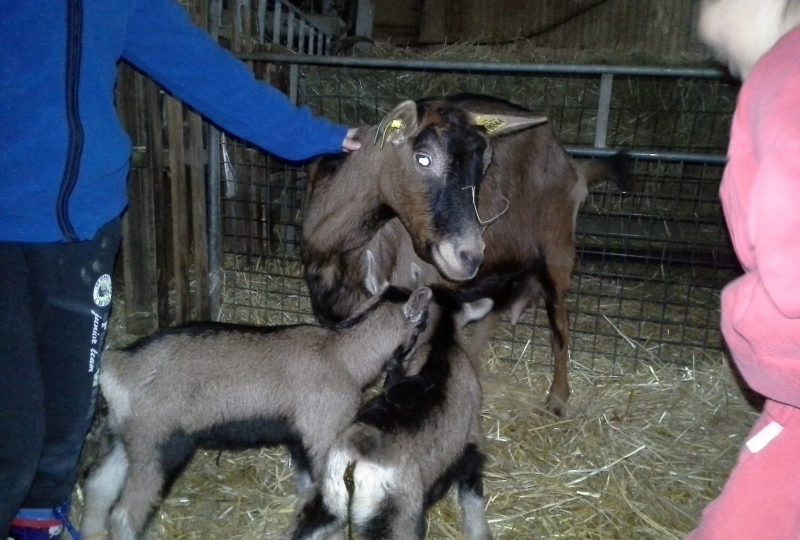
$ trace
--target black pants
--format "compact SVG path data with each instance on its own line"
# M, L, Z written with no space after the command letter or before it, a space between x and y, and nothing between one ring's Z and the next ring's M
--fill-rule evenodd
M100 355L104 343L111 306L111 277L120 242L121 227L118 219L104 227L93 240L75 243L32 244L0 243L0 538L4 538L11 520L19 507L54 507L68 499L74 487L81 449L93 415Z

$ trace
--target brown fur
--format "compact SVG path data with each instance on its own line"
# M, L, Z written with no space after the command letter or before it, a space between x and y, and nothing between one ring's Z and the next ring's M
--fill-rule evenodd
M363 202L362 193L410 183L395 166L384 162L385 155L373 151L357 162L348 157L339 171L312 169L311 186L336 186L337 190L325 192L326 204L339 204L336 226L321 226L318 222L304 231L308 252L304 262L313 268L322 265L339 279L312 288L312 302L346 314L367 294L353 276L363 275L363 250L368 246L375 252L385 276L393 283L405 285L442 283L461 291L466 301L487 296L494 300L496 310L510 309L515 324L529 305L535 305L541 294L544 298L552 332L551 338L554 360L554 375L546 405L552 413L562 415L569 393L567 374L569 332L566 298L575 261L574 236L576 215L588 192L588 184L603 178L622 183L618 172L602 162L575 162L565 153L548 124L492 138L491 162L482 181L478 198L478 213L484 221L502 212L508 200L508 210L485 229L483 263L473 279L461 282L445 281L414 239L419 232L400 220L369 220L362 217L375 215L380 209L369 205L352 205L351 201ZM484 115L520 113L516 107L494 99L470 98L453 101L463 110ZM495 318L489 317L471 347L481 351L487 344ZM319 194L311 191L309 201L318 203ZM317 217L312 203L306 219ZM424 214L424 207L416 206L412 211ZM358 227L358 235L348 233L352 227ZM363 239L372 237L366 245Z

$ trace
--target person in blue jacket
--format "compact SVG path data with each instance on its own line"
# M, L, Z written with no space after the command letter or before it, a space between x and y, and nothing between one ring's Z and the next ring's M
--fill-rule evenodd
M93 414L96 380L111 304L111 269L120 243L120 217L126 206L131 144L117 117L114 101L117 66L122 59L224 130L276 156L295 161L359 149L347 126L337 125L293 105L281 92L255 79L248 69L191 22L183 8L173 0L59 0L49 2L0 2L0 322L0 538L56 538L68 522L69 502L76 480L80 451Z

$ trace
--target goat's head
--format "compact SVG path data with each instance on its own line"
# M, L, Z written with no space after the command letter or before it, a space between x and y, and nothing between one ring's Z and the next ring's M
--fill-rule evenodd
M365 287L371 296L361 307L361 313L340 324L344 327L352 325L352 321L360 320L369 316L376 327L375 335L382 335L389 329L398 329L401 340L395 351L395 360L400 362L415 351L420 334L425 332L429 324L430 310L433 294L429 287L418 287L413 292L402 287L391 286L382 274L382 270L378 265L370 249L365 251L367 272L364 281ZM397 310L398 305L403 306Z
M378 126L374 142L380 148L382 168L379 179L382 203L391 208L411 235L417 256L435 266L448 279L459 281L473 278L483 260L484 244L482 234L486 223L477 214L477 199L482 179L491 161L492 152L490 138L543 123L547 117L521 111L516 115L482 115L443 98L418 101L405 101L392 110Z

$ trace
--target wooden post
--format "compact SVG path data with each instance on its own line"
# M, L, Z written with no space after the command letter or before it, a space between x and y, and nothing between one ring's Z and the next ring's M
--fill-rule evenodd
M188 288L188 259L186 250L189 237L188 219L189 215L188 198L188 188L185 168L186 164L184 144L183 106L172 97L166 97L165 107L166 111L169 152L169 176L171 200L172 248L172 256L173 266L172 277L174 292L174 324L181 324L189 319L190 312Z
M357 0L357 6L355 28L355 35L361 37L372 38L373 30L375 7L375 0Z
M207 216L208 282L207 287L209 312L212 320L218 320L221 304L222 268L222 235L221 212L220 171L221 156L220 147L221 140L220 132L212 126L208 126L207 170L206 199ZM222 0L210 0L209 9L208 31L215 40L219 37L219 24L222 7ZM267 0L261 0L261 5L266 5Z
M119 95L118 104L121 118L131 137L134 147L140 148L138 154L142 159L137 161L131 172L128 209L123 220L123 238L121 260L124 284L125 310L125 325L128 332L135 335L147 335L158 329L158 320L156 316L158 291L155 278L157 274L155 229L154 172L152 165L153 147L148 138L148 110L145 95L145 79L124 65L120 69L118 89Z
M192 306L195 316L199 320L209 320L211 315L210 310L208 285L209 267L207 225L207 197L206 174L207 154L203 144L203 133L207 128L197 114L189 113L188 123L189 131L189 153L187 157L189 163L191 200L190 204L192 235L192 263L194 270L195 285Z

